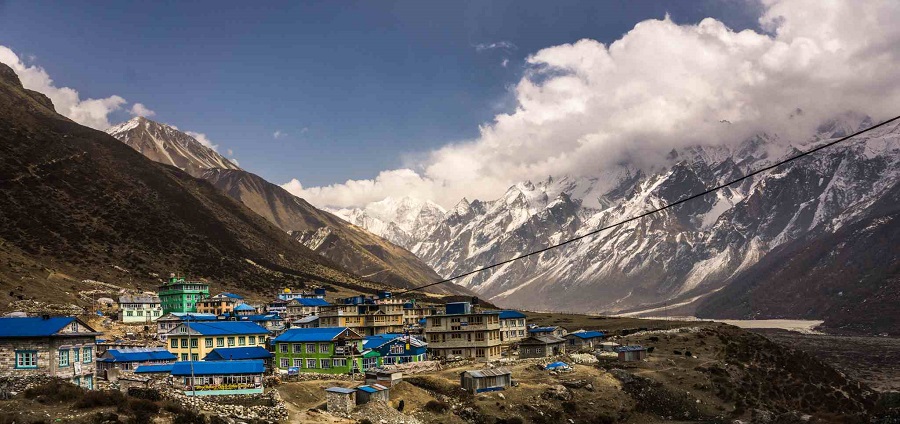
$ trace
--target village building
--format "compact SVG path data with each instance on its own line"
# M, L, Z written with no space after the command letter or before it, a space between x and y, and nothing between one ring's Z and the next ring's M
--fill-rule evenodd
M319 328L293 328L286 331L274 339L276 366L284 371L295 367L299 372L332 374L344 374L354 372L358 372L362 369L362 351L363 337L353 330L345 327L321 327Z
M599 348L605 337L605 333L598 331L588 331L580 330L565 335L564 337L567 341L568 346L570 351L583 350L593 350Z
M262 360L268 373L273 369L273 359L274 355L262 346L254 346L250 347L216 348L203 358L204 361L222 361L245 360Z
M176 383L176 387L182 390L186 395L222 395L255 394L263 393L264 365L262 360L240 360L236 361L219 361L211 362L203 361L177 362L173 364L171 374Z
M214 322L184 322L171 331L168 336L167 346L169 351L178 356L180 361L199 361L217 348L230 347L239 347L266 346L266 341L269 334L267 330L253 322L239 321L218 321Z
M234 293L228 292L222 292L215 296L223 297L227 297L233 299L234 299L237 305L244 304L245 302L244 297Z
M346 416L350 414L356 406L356 398L357 390L352 388L334 387L325 388L326 396L326 410L331 414L341 416Z
M358 333L364 335L375 335L389 333L401 333L404 329L404 312L402 300L392 298L390 292L382 292L376 297L356 296L337 300L335 304L319 307L319 327L346 327L354 329Z
M117 369L125 371L134 371L138 366L145 365L155 365L173 363L177 360L177 357L163 347L131 347L133 348L110 349L104 352L97 360L96 368L99 376L106 376L107 371L111 369Z
M545 327L531 326L528 330L528 335L553 335L557 337L563 338L568 333L566 329L562 327L558 326L551 326Z
M217 321L218 317L216 315L208 314L186 313L169 313L157 319L157 338L162 341L165 342L170 331L182 323L187 321L196 322L208 322Z
M378 384L388 387L391 387L402 380L402 372L398 371L394 371L377 368L365 371L365 384L369 385Z
M397 334L382 334L384 335L366 336L363 346L364 350L372 350L378 353L380 358L380 365L389 365L413 362L419 362L427 359L427 343L409 335Z
M565 345L566 341L564 339L551 335L532 335L521 340L518 344L518 355L520 359L531 358L542 358L560 355L565 353L566 349Z
M273 314L278 314L282 315L287 313L287 306L290 302L289 300L275 299L269 303L266 307L266 313Z
M315 328L319 327L319 317L316 315L311 315L293 321L291 324L293 328Z
M608 341L607 342L603 342L599 344L599 349L606 352L615 352L616 349L622 345L619 344L614 342Z
M445 314L435 315L426 317L425 334L425 340L433 357L440 358L464 358L482 361L492 361L501 357L499 312L474 312L470 303L466 302L459 302L446 304Z
M403 324L408 327L411 326L417 326L421 320L428 316L434 315L438 313L438 308L434 306L426 306L418 305L414 300L403 303Z
M321 307L330 305L330 303L320 298L296 298L289 301L286 306L285 316L289 319L295 319L312 315L317 315Z
M242 303L234 306L234 314L238 316L243 316L256 315L258 310L254 307L246 303Z
M499 313L500 325L500 330L501 344L507 345L515 343L523 339L527 336L527 330L526 315L518 311L512 310L504 310Z
M173 363L164 364L148 365L141 365L136 368L133 372L138 375L154 375L158 376L165 375L170 375L174 365L174 361Z
M274 336L279 334L285 330L284 320L279 314L258 314L256 315L249 315L229 318L229 320L240 321L246 321L253 322L261 326L270 332L270 335Z
M216 315L224 315L233 313L235 307L238 304L236 299L231 297L220 294L215 296L202 299L196 302L196 312L200 313Z
M0 317L0 377L24 377L38 374L61 378L88 389L93 389L96 370L94 353L96 336L101 335L76 317L51 317L46 315L41 317Z
M190 313L197 312L197 302L205 298L209 297L209 285L205 283L188 281L183 278L172 276L168 281L159 287L158 294L162 304L163 314L167 314L172 312L183 313Z
M124 295L119 297L119 312L120 320L124 323L147 323L154 322L163 315L160 297L153 295Z
M289 300L307 298L313 298L324 299L326 292L324 288L315 288L312 292L305 291L301 291L295 292L288 288L284 288L281 292L277 294L276 298L280 300L291 301Z
M390 388L379 384L374 384L370 385L364 385L356 387L357 392L356 397L356 405L363 405L372 402L382 402L386 403L389 402L390 392Z
M626 362L639 361L643 360L647 358L647 350L643 346L637 345L635 346L623 346L619 347L615 350L618 354L618 360L622 362Z
M501 390L511 386L512 382L511 371L504 368L489 369L464 371L460 373L460 383L462 388L471 393L477 393Z

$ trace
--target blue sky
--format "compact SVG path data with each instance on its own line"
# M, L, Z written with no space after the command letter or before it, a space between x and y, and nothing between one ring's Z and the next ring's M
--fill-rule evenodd
M480 126L516 105L509 88L523 78L526 57L544 48L591 38L607 44L619 38L641 20L662 18L667 12L677 24L693 24L710 15L735 30L757 29L760 8L752 2L712 0L677 2L642 1L596 2L497 1L397 2L265 2L261 4L212 2L57 2L0 0L0 44L10 48L30 64L44 68L58 86L75 87L84 99L120 95L131 103L140 102L156 112L154 119L207 135L223 151L232 149L241 166L279 184L296 177L306 187L374 177L379 171L401 167L406 159L452 142L477 138ZM109 116L113 124L130 118L124 109ZM275 139L275 130L287 134Z

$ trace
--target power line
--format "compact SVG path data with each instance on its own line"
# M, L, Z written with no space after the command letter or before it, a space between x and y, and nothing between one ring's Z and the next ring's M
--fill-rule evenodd
M595 230L562 242L509 259L471 271L460 274L439 281L408 289L399 293L398 296L411 292L421 290L436 285L450 282L457 279L481 272L554 249L597 234L604 231L642 218L665 210L719 190L780 166L850 139L898 120L900 116L896 116L890 119L864 129L834 141L824 144L781 161L761 168L728 182L689 196L685 198L656 209L645 212L635 216Z

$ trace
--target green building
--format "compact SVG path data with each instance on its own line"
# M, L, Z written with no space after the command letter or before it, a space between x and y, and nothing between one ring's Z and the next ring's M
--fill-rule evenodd
M286 331L274 339L275 349L275 366L284 370L308 373L339 374L346 374L351 372L351 366L354 366L353 372L359 372L364 369L362 351L363 337L351 329L344 327L322 327L318 328L294 328Z
M158 295L163 309L163 315L174 312L179 313L197 312L197 302L205 298L209 297L209 285L201 282L186 281L184 278L172 276L164 285L160 286Z

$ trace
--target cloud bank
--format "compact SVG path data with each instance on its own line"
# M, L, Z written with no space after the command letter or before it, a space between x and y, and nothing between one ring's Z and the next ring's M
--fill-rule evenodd
M151 117L157 114L156 112L150 109L141 103L134 103L129 112L129 113L134 116Z
M759 22L763 31L733 31L711 17L695 25L677 25L669 19L642 21L610 46L588 39L541 50L527 57L525 74L515 88L517 107L513 113L496 115L492 122L481 125L478 139L448 145L424 155L425 159L407 169L387 170L368 180L354 180L322 187L305 187L295 179L283 185L287 190L321 207L354 207L391 196L414 196L450 206L463 197L494 199L516 182L554 175L594 175L605 167L622 161L639 162L654 161L675 148L697 144L734 143L760 132L778 133L785 140L808 136L819 123L849 110L865 113L877 120L900 112L900 6L900 2L884 0L834 2L766 0Z
M207 136L205 133L202 133L190 131L185 131L185 135L186 134L190 136L197 140L200 144L213 150L214 151L218 152L218 144L214 144Z
M44 69L35 65L27 66L13 50L5 46L0 45L0 62L10 66L18 75L24 87L47 95L53 103L57 112L80 124L100 130L104 130L110 126L108 118L109 114L120 109L127 103L125 99L117 95L99 99L81 99L77 91L68 87L56 87L53 81Z

